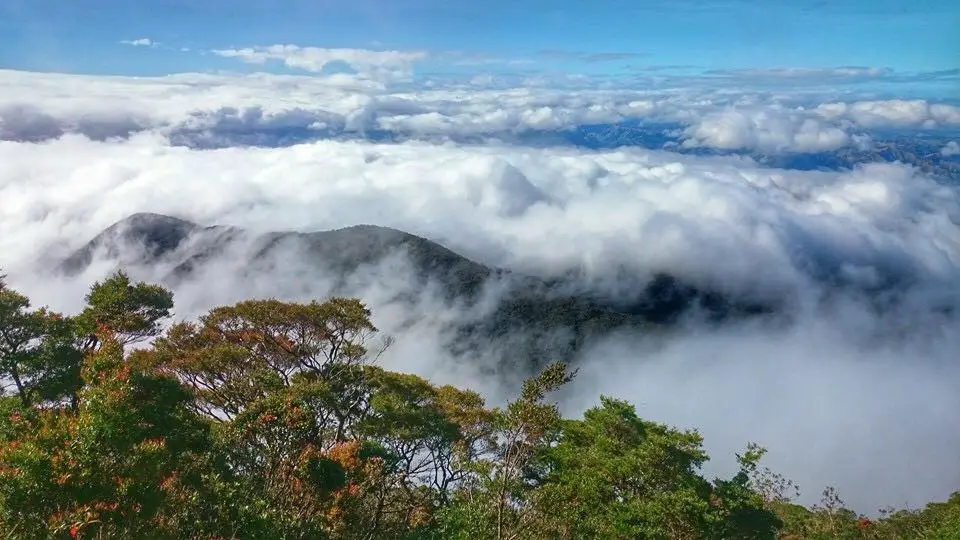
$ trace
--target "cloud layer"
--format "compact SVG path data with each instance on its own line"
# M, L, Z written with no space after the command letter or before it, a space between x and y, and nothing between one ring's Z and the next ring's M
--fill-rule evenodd
M626 119L675 123L689 146L807 153L859 143L856 137L877 126L931 129L958 124L955 106L917 101L819 98L812 104L794 96L694 91L510 89L393 86L342 74L325 77L180 75L154 79L80 77L0 71L0 267L39 303L70 311L79 307L85 287L108 266L96 266L79 280L49 279L38 271L133 212L155 212L260 231L327 229L363 223L391 226L431 238L485 263L543 275L575 274L584 286L624 296L658 270L735 295L780 299L791 319L711 328L691 323L675 336L654 342L643 335L617 335L595 343L578 361L584 373L563 398L566 409L583 409L602 391L634 401L648 418L703 429L711 452L728 457L752 439L771 447L771 464L798 481L813 498L825 484L835 484L859 510L944 497L960 484L960 438L953 429L960 378L956 361L960 273L960 191L908 166L889 162L834 173L766 168L746 158L699 156L638 148L592 151L580 148L498 142L479 135L558 129ZM495 400L503 397L506 382L481 373L487 350L459 360L444 352L436 322L461 316L457 308L425 294L412 309L423 321L405 330L384 363L482 389ZM307 299L329 290L329 278L299 264L293 252L268 272L246 279L227 262L177 289L180 316L191 316L217 303L257 294ZM386 330L399 332L403 315L389 299L411 283L402 258L351 276ZM243 140L272 129L300 144L248 147ZM349 140L300 136L301 131L336 134L351 130L365 135ZM421 140L389 138L377 130L422 135ZM733 460L717 459L710 471L729 472ZM507 343L491 343L491 349L510 350Z
M782 153L811 153L869 145L873 130L906 129L931 131L960 129L960 105L919 100L839 100L833 95L805 96L688 89L656 90L590 89L563 91L548 87L487 88L492 79L469 84L425 81L426 87L399 83L386 75L401 73L413 58L406 53L336 50L281 49L277 54L305 55L303 61L319 69L336 59L358 66L361 74L336 73L322 78L257 74L244 76L188 74L154 78L92 77L0 71L0 140L45 140L65 133L83 133L93 137L127 136L131 131L152 129L186 141L184 133L207 139L231 134L224 123L247 130L293 128L316 132L314 138L344 133L365 137L384 131L399 137L470 139L509 137L528 132L568 130L587 125L633 122L671 126L685 147ZM267 59L273 52L252 50L250 58ZM67 90L84 84L83 94Z

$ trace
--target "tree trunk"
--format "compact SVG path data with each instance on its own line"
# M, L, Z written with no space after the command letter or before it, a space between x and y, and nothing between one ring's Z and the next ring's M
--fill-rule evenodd
M17 389L18 393L23 405L27 407L31 406L30 401L26 391L19 376L19 373L16 366L11 366L11 375L13 379Z

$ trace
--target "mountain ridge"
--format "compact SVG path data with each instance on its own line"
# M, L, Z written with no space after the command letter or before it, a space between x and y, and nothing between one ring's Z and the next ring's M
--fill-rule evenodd
M115 266L153 265L162 260L172 261L172 269L163 281L169 285L189 280L197 271L223 257L242 257L241 266L248 272L267 271L268 261L285 259L291 248L316 274L334 277L334 291L346 289L347 278L366 265L378 265L397 253L407 258L420 291L430 284L437 285L445 301L472 306L480 302L487 286L500 286L502 290L495 307L480 318L459 323L455 329L452 348L464 350L477 340L501 338L518 332L540 341L562 336L559 347L569 354L581 348L588 338L622 328L663 328L692 313L700 313L712 320L767 312L766 306L737 303L714 291L702 291L665 274L654 275L639 295L639 301L623 303L557 278L547 279L480 264L436 242L397 229L367 224L315 232L281 231L256 234L234 227L219 225L205 226L179 218L154 213L136 213L111 225L65 259L57 270L68 276L82 272L98 257L114 261ZM231 251L233 245L247 242L247 250Z

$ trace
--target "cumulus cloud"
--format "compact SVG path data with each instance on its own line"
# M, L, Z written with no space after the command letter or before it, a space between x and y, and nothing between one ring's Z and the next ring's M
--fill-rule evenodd
M685 133L687 139L683 145L690 147L707 147L721 149L746 149L767 152L820 152L861 145L869 129L896 128L933 129L960 125L960 107L944 103L931 103L925 100L873 100L824 103L812 108L802 106L788 107L775 103L759 106L751 103L739 104L692 119Z
M682 144L687 147L702 146L726 150L743 149L758 150L764 152L820 152L834 150L847 146L851 143L851 136L847 131L817 119L806 117L798 113L776 109L747 111L734 109L728 109L720 112L708 114L685 131L688 138Z
M647 90L582 88L560 89L549 86L518 86L519 80L503 85L498 77L474 77L473 84L439 81L429 88L400 84L394 79L342 73L318 77L261 74L241 75L185 74L151 78L97 77L0 71L0 122L6 123L4 138L15 139L21 130L25 139L50 138L77 131L77 126L104 123L103 132L114 133L116 123L159 129L182 142L195 135L225 141L257 141L255 134L238 134L238 122L211 121L231 109L249 130L261 128L275 134L284 126L317 136L348 134L364 137L389 131L391 137L444 138L459 140L481 137L504 138L527 132L556 132L599 124L634 122L669 127L692 148L742 149L765 152L815 152L862 145L872 130L885 128L938 129L959 125L960 106L919 100L835 100L835 96L798 96L788 94L735 92L721 88L710 90L687 89ZM68 91L78 85L86 87L83 93ZM280 140L300 142L304 138L288 137ZM203 133L197 128L207 121Z
M769 445L776 464L813 494L833 482L859 510L944 497L960 482L952 417L960 379L950 358L960 326L955 316L960 268L960 192L901 164L877 164L839 173L771 169L737 157L702 157L635 148L603 151L497 143L304 139L280 148L239 146L259 133L388 128L429 133L478 133L526 128L551 129L623 118L669 118L692 127L687 136L699 144L811 151L833 146L848 133L820 111L770 103L764 96L608 91L393 89L348 78L332 81L298 77L181 75L148 80L129 78L76 78L3 72L0 103L31 103L0 110L6 141L0 141L0 263L13 285L58 309L76 310L89 283L108 269L100 264L76 280L41 277L39 269L133 212L151 211L256 231L328 229L364 223L390 226L438 240L485 263L545 276L573 275L584 288L627 297L655 272L668 272L688 282L737 296L782 300L792 321L711 330L694 326L655 342L640 335L612 336L582 354L583 376L563 399L568 410L582 409L602 391L632 400L651 418L704 429L710 450L728 456L749 439ZM482 373L500 342L467 358L453 358L443 349L437 321L462 317L456 308L425 293L413 307L399 307L389 299L409 289L409 269L400 258L349 277L374 308L378 325L402 338L383 362L442 380L479 387L498 400L507 382ZM230 258L177 289L181 316L191 316L215 304L257 294L303 299L326 294L332 278L298 264L293 251L275 266L258 270L230 266ZM111 110L149 118L125 137L89 137L74 122L86 115L105 120ZM893 308L867 299L862 292L891 287L899 297ZM719 458L710 471L728 472L734 463ZM419 322L408 327L402 311L413 309ZM855 115L842 111L834 117L856 122ZM198 143L177 146L177 136ZM69 91L80 81L88 92Z
M55 117L32 105L16 104L4 105L0 103L0 140L28 141L35 142L57 138L66 133L79 133L93 140L104 140L112 138L125 138L150 126L150 121L139 114L119 111L98 111L84 112L68 118Z
M940 126L960 126L960 107L944 103L931 103L925 100L877 100L873 101L839 102L822 104L811 111L828 120L843 119L855 122L863 127L917 127L934 128Z
M255 146L282 146L329 136L343 132L347 119L342 115L296 108L272 113L264 111L262 107L255 106L242 109L223 107L215 111L197 111L171 129L168 136L172 144L200 148L215 148L244 145Z
M377 77L387 77L408 76L411 72L413 63L427 58L426 53L419 51L398 51L394 50L378 51L362 49L303 47L289 44L278 44L270 46L212 50L214 54L227 58L234 58L247 63L263 64L271 60L278 61L289 67L317 73L321 72L333 63L341 62L362 73Z
M940 154L945 157L949 157L957 155L960 155L960 145L955 141L950 141L940 150Z

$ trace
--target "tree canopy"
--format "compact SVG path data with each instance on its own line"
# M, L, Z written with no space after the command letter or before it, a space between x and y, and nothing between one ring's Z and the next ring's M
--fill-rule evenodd
M198 320L170 324L174 296L161 286L134 282L121 271L91 286L84 309L74 317L31 306L29 299L0 281L0 376L5 384L0 400L0 529L7 538L121 538L542 539L609 538L679 539L960 538L960 494L919 511L892 510L874 521L845 508L836 491L826 489L822 504L809 508L794 504L795 485L759 464L765 450L751 443L738 457L741 470L730 479L707 479L699 469L708 458L699 434L640 418L631 403L605 395L580 418L563 418L550 394L577 376L566 364L553 363L525 382L518 396L502 407L489 407L478 393L379 368L375 360L389 340L380 341L369 310L359 299L332 298L305 303L251 300L212 309Z

